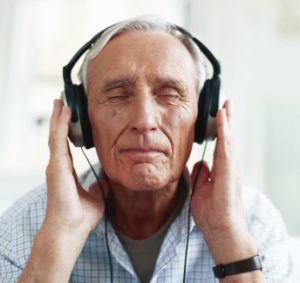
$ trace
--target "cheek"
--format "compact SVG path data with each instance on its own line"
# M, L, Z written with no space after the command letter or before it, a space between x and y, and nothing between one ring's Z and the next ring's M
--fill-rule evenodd
M137 187L148 184L149 187L158 186L177 180L180 176L186 164L192 146L195 116L193 109L186 107L169 108L168 111L162 110L159 115L158 132L157 137L159 136L160 140L165 140L165 144L170 145L170 155L156 164L135 166L127 163L126 166L118 156L115 151L120 140L133 138L129 131L127 131L128 126L125 112L100 107L90 112L90 119L93 132L94 142L99 159L105 171L112 180L119 182L130 187Z
M170 119L170 124L172 124L173 125L169 127L172 132L174 137L173 143L181 145L183 147L185 146L184 142L189 141L193 139L194 132L194 128L196 117L196 112L192 110L194 109L185 108L183 109L176 109L173 111L168 113L168 119Z
M93 134L94 144L99 158L102 163L106 163L105 162L111 154L114 145L121 130L121 122L122 120L116 111L111 109L98 109L91 112L89 116Z
M177 111L175 110L168 115L171 124L169 127L170 131L168 135L171 139L173 150L171 161L171 166L176 169L181 173L186 164L191 151L192 146L194 137L194 125L196 118L196 112L188 108L181 111Z

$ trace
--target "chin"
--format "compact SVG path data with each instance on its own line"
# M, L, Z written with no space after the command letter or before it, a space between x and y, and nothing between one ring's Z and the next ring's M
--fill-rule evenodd
M159 190L167 185L167 184L164 183L159 181L159 180L152 178L154 179L140 180L129 180L128 182L124 182L124 187L128 188L128 189L133 191L144 192L155 191Z
M119 180L122 185L127 188L136 191L153 191L158 190L164 187L170 183L169 172L164 169L158 169L152 166L147 165L145 166L140 166L136 167L128 172L123 172L119 175L120 179Z
M142 192L143 191L153 191L158 190L164 187L168 184L168 181L158 176L132 176L132 178L125 179L124 185L129 189Z

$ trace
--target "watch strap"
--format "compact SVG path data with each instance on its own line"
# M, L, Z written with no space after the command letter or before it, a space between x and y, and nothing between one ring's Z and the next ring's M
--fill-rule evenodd
M226 264L220 264L214 267L213 266L213 271L216 278L223 278L227 276L258 270L262 270L262 263L260 258L259 255L255 255L255 256L239 261L234 262Z

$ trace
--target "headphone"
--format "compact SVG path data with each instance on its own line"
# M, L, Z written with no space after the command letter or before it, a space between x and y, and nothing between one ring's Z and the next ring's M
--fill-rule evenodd
M93 45L103 34L107 30L113 26L109 26L109 27L101 31L79 49L71 59L68 64L63 67L63 71L64 89L61 96L63 103L71 108L72 114L69 132L69 138L76 147L84 147L88 149L94 146L91 127L88 116L87 101L87 97L84 88L82 84L77 85L72 82L71 73L74 66L84 53L90 49ZM212 78L206 80L202 89L200 92L198 102L198 114L195 125L195 132L194 141L200 144L207 140L213 140L217 134L215 120L216 115L220 107L220 96L221 82L220 78L221 68L220 63L206 46L190 33L181 27L174 25L175 28L193 41L208 60L212 66L213 70Z

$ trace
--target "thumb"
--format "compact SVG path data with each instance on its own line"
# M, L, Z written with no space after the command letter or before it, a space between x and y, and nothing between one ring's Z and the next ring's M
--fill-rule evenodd
M198 188L201 188L203 184L205 184L209 179L210 175L210 171L206 162L205 161L202 161L198 162L194 165L193 170L191 176L191 181L193 192Z

